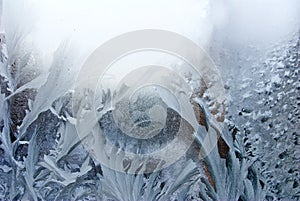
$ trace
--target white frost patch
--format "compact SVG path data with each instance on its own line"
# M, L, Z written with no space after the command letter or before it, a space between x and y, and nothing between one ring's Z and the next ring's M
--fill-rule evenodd
M278 74L274 74L271 79L271 82L274 83L280 83L281 81L281 79Z

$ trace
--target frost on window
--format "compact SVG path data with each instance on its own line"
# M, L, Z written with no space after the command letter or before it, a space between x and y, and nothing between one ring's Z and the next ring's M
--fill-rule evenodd
M146 16L148 8L166 12L169 16L160 24L147 18L140 27L129 15L129 28L135 22L140 30L125 35L122 30L116 40L129 46L112 49L113 40L103 44L93 44L95 38L80 38L85 44L75 43L55 33L59 31L63 35L70 30L52 22L47 11L41 19L45 25L39 33L33 31L40 22L34 23L37 12L31 4L44 11L47 6L57 7L45 0L45 4L32 0L11 1L0 0L0 194L0 200L146 200L296 200L300 199L299 172L299 127L300 82L299 78L300 28L296 14L300 5L294 0L280 1L246 1L242 4L234 1L166 1L168 6L165 10L146 3L136 3ZM82 4L76 2L70 9L66 1L56 8L58 16L60 9L73 17L75 11L94 13L92 0ZM115 60L99 74L101 68L83 68L93 66L95 61L105 61L119 52L125 60ZM153 44L175 51L156 51L150 48L142 52L134 51L127 55L122 52L128 47L140 47L141 44L151 48ZM84 16L75 18L79 28L88 29ZM71 28L76 39L81 31L86 34L91 31ZM169 21L178 23L174 34L167 25ZM49 36L45 32L46 24L53 27L58 26ZM173 10L179 10L184 17L175 16ZM155 39L165 38L161 42L151 41L156 33ZM116 23L113 17L110 22L103 23L104 28L109 23ZM126 44L126 37L135 39ZM52 45L56 47L54 51L46 48ZM288 14L276 14L280 9ZM160 1L154 1L153 5L160 5ZM144 36L150 39L139 42ZM141 30L142 35L134 36ZM46 43L43 34L48 36ZM112 6L108 3L101 6ZM190 22L183 20L185 16ZM197 26L201 27L199 34Z

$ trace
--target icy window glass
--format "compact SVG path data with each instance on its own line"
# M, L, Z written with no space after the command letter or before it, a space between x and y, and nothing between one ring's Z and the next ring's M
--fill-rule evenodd
M300 200L299 176L300 154L299 139L300 121L300 20L299 16L300 4L299 0L250 0L242 1L228 0L153 0L104 1L42 0L0 0L0 200L123 200L127 201L174 200Z

